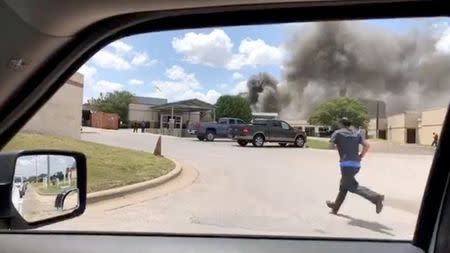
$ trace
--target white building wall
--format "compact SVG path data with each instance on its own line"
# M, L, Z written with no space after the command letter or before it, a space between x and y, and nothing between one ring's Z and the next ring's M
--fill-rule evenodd
M418 142L418 127L420 117L420 113L416 112L406 112L399 114L390 116L387 120L388 127L387 134L387 139L393 142L403 144L407 142L407 129L416 129L416 142Z
M80 135L82 111L83 89L83 75L79 73L75 73L54 95L31 119L22 129L23 132L29 132L75 138L79 139Z
M387 139L390 141L397 143L405 143L406 141L405 117L405 116L404 112L403 114L399 114L388 117L387 121L388 123L388 128Z
M441 135L442 127L447 112L447 108L437 108L422 112L421 117L418 134L418 139L420 144L425 145L431 145L433 138L433 132L438 133L439 137Z
M150 106L148 105L131 103L129 106L129 110L128 117L129 121L143 121L158 122L159 120L159 116L158 112L154 112L152 111Z
M405 115L405 127L408 128L418 128L418 124L419 120L421 114L417 112L406 112Z

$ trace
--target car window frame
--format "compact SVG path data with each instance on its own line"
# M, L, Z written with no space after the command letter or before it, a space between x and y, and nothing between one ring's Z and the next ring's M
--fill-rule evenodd
M277 121L272 121L271 123L271 127L276 128L282 128L281 122Z
M47 62L31 75L18 91L18 95L9 100L7 106L0 110L1 125L0 134L0 147L4 146L45 102L49 99L80 66L95 53L108 44L113 41L129 35L138 33L145 29L156 31L175 29L186 27L209 27L224 24L239 24L244 21L246 25L267 22L310 21L324 19L330 19L382 18L445 16L450 14L448 10L434 1L426 1L420 2L413 1L402 3L380 3L347 5L343 4L327 5L315 5L308 7L304 5L286 5L290 7L276 9L267 8L266 16L262 15L264 6L255 10L259 14L253 16L241 11L238 15L230 8L226 9L229 15L215 12L210 13L204 10L194 10L186 15L179 14L174 16L175 11L160 14L156 19L154 13L133 13L105 19L83 30L72 40L52 55ZM419 219L422 223L416 225L416 233L413 239L414 243L425 249L431 239L430 226L434 227L441 201L443 197L443 181L448 179L448 171L437 170L436 165L448 160L435 156L427 185L427 190L433 190L423 197ZM421 233L427 234L423 241L417 238ZM289 12L283 19L279 17L284 11ZM11 112L7 112L15 105L20 108ZM298 13L303 13L302 17L298 18ZM431 181L436 184L431 186ZM441 140L445 138L441 134ZM17 114L12 116L12 112ZM431 225L426 225L427 221ZM438 175L443 176L439 179Z

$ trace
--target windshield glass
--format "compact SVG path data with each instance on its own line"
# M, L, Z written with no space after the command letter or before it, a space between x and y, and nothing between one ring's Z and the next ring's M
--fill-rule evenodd
M412 239L425 186L434 152L439 143L441 130L450 95L450 18L415 18L276 24L206 28L146 33L122 38L104 47L82 66L6 147L4 151L30 149L59 149L80 151L88 156L88 205L86 213L77 218L43 227L48 230L124 231L217 234L252 234L391 239ZM67 168L57 176L47 176L49 163L30 161L23 165L27 182L20 195L26 208L40 197L53 204L55 196L38 193L54 192L70 185L71 171ZM159 179L157 184L125 194L113 194L118 188ZM93 193L111 192L112 197L92 199Z

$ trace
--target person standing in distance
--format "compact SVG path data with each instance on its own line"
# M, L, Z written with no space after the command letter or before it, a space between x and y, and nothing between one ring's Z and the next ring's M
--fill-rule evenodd
M364 198L375 204L376 209L376 213L380 213L383 207L384 195L379 194L363 186L359 185L355 178L361 167L360 163L362 159L368 151L370 146L363 136L352 127L351 128L352 122L347 118L345 117L340 120L342 127L333 133L330 140L330 148L333 149L337 148L340 158L340 163L341 177L339 191L335 201L326 201L327 206L331 209L331 213L336 214L345 199L348 191ZM362 145L362 152L359 154L359 145Z
M433 135L433 141L431 145L433 147L437 147L438 143L439 135L437 133L433 132L432 137Z

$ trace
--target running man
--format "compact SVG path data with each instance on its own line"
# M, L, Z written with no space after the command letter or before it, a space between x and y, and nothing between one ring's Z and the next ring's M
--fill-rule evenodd
M361 134L351 127L352 123L348 118L344 117L340 121L342 128L333 133L330 140L330 148L332 149L337 148L340 158L340 163L341 177L339 191L335 201L334 202L328 201L326 202L327 206L331 209L331 213L336 215L346 196L348 191L358 195L366 199L375 204L376 209L376 213L380 213L383 207L384 195L379 194L363 186L359 185L355 178L356 175L359 171L361 166L360 164L361 160L369 150L369 144ZM362 152L359 154L359 145L362 145Z

